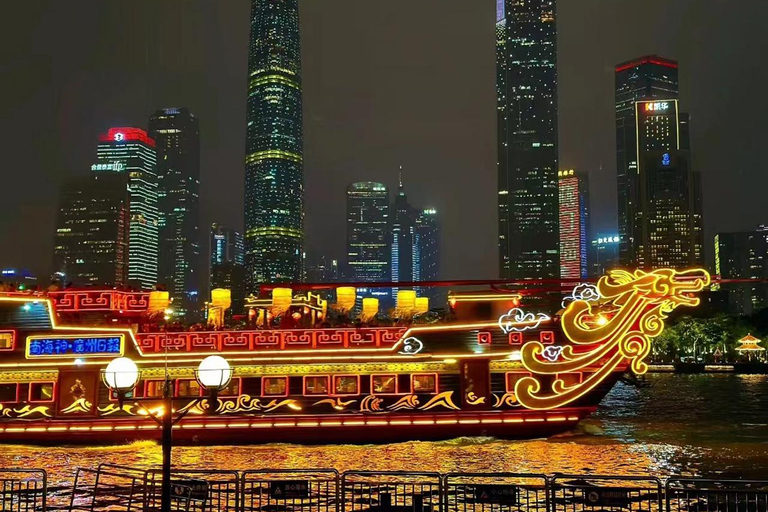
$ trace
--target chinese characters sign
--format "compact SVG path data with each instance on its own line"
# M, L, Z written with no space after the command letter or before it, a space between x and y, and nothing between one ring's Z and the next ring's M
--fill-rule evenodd
M44 357L90 356L97 355L121 355L123 351L123 345L124 339L123 335L98 336L54 336L50 337L38 336L31 336L27 338L27 358Z

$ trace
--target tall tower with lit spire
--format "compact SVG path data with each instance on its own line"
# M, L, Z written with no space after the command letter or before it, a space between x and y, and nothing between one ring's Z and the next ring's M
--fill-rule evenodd
M304 249L304 221L302 95L298 0L252 0L250 42L249 46L245 188L245 262L249 286L252 291L259 283L292 282L301 281L303 277Z

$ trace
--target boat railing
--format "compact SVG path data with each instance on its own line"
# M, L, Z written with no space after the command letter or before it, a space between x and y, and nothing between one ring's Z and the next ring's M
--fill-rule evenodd
M172 511L193 512L525 512L768 512L768 480L712 480L695 478L639 476L513 473L456 473L380 471L348 471L341 474L334 469L309 469L305 470L271 469L241 471L219 470L182 470L177 468L172 471ZM78 468L71 487L49 488L45 470L0 469L0 481L3 485L0 506L2 512L36 512L54 510L101 512L112 511L151 512L160 510L161 470L103 464L94 469Z

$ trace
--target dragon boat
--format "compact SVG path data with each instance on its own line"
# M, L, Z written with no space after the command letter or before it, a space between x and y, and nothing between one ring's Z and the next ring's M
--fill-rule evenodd
M644 373L652 339L662 332L666 316L678 307L697 307L697 294L710 284L710 277L704 270L612 271L593 284L577 284L555 311L540 311L519 292L491 291L449 294L450 314L440 323L363 324L345 327L329 325L322 316L332 306L315 294L292 294L281 314L302 320L292 327L256 324L235 330L152 329L145 320L153 307L151 293L110 290L67 290L44 293L5 293L0 296L0 441L8 443L112 443L159 437L161 429L151 417L163 416L163 393L169 381L173 386L174 441L191 443L334 442L382 442L484 435L508 438L542 437L568 430L594 410L625 372ZM126 397L119 397L103 383L105 367L118 357L130 358L142 372L138 384ZM231 365L231 377L215 396L206 397L194 369L209 355L220 355ZM269 308L265 297L263 311L256 300L248 317L258 319Z

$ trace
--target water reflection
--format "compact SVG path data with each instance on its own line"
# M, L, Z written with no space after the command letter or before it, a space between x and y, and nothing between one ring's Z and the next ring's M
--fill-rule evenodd
M488 438L465 438L439 442L415 442L381 445L363 445L301 446L280 444L225 447L178 447L174 449L174 464L191 468L227 468L231 469L332 467L341 470L387 470L523 472L585 472L605 474L672 474L758 478L768 476L768 376L700 375L653 375L648 377L649 386L641 389L619 384L604 401L596 415L580 424L576 431L546 440L505 441ZM160 449L154 442L139 442L124 446L43 448L23 446L0 446L0 464L7 467L42 467L49 470L52 483L68 482L77 466L92 467L104 462L132 465L155 465L160 463Z

